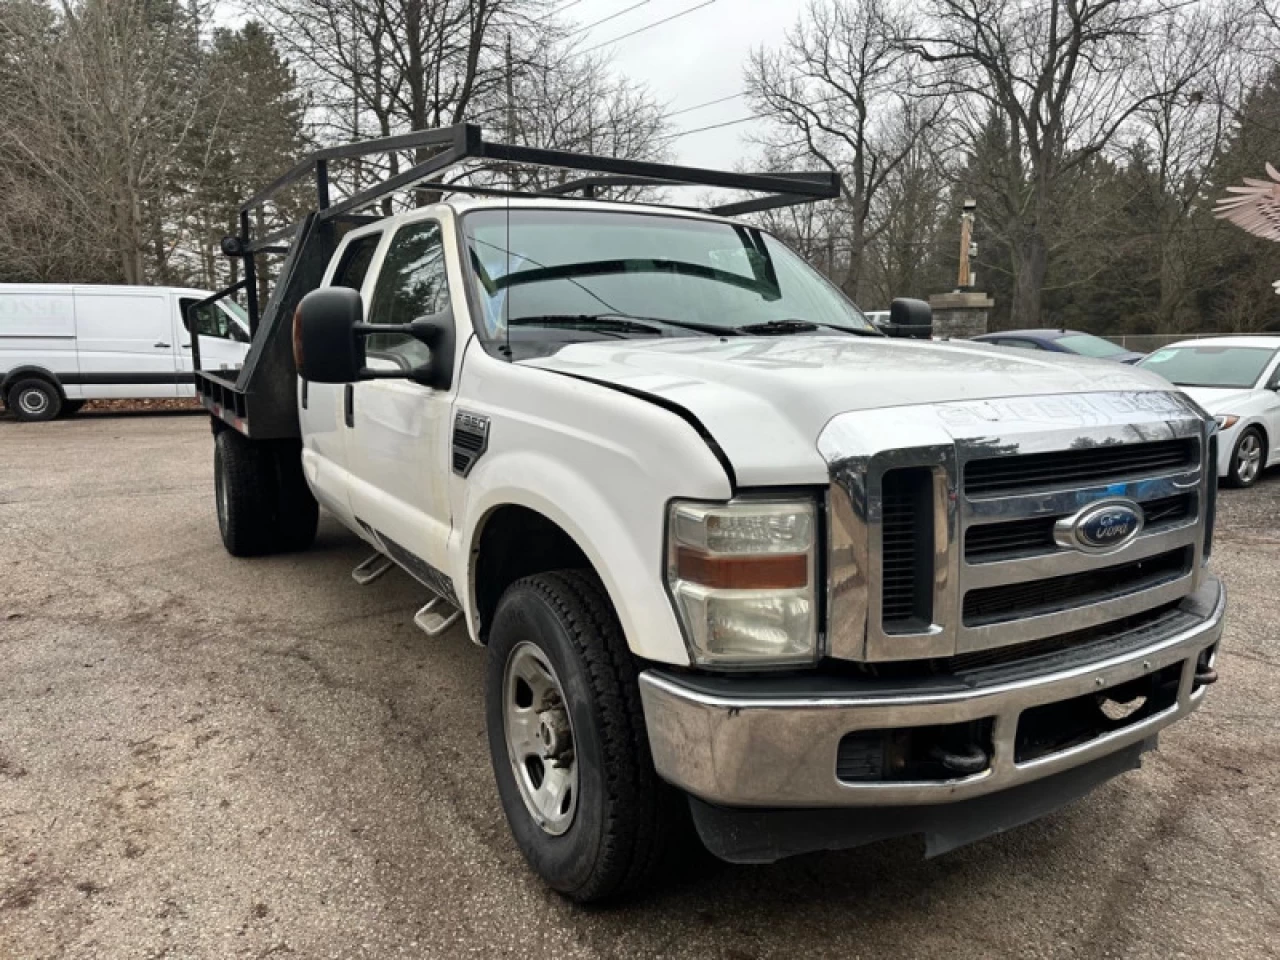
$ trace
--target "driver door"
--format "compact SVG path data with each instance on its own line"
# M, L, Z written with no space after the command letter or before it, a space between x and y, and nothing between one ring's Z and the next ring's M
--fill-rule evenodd
M430 572L422 573L423 562L437 571L447 570L447 546L451 523L448 495L449 421L454 394L400 378L357 382L347 388L352 391L347 432L350 501L357 520L376 531L400 563L430 581ZM420 220L401 225L387 247L366 312L369 324L400 324L447 309L450 304L442 225L437 220ZM399 334L377 334L365 338L368 367L409 370L427 361L430 349L414 338Z

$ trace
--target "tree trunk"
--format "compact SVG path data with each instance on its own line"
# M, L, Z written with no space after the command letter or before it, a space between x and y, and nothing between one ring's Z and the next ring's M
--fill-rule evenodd
M1043 236L1038 230L1033 229L1025 233L1021 241L1014 246L1014 282L1011 307L1011 327L1017 329L1033 329L1041 326L1043 291L1048 263L1047 245Z

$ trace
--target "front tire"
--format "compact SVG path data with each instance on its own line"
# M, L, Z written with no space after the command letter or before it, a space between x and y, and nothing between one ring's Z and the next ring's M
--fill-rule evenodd
M596 902L634 891L652 877L663 860L667 841L679 815L681 797L657 776L650 756L634 661L600 580L590 572L567 570L531 576L510 586L500 600L490 633L486 674L486 719L491 757L500 798L515 841L531 866L548 885L576 902Z
M42 422L55 419L62 410L63 400L56 386L41 378L30 377L19 381L10 388L7 397L7 406L21 422Z
M1249 427L1242 432L1233 451L1228 477L1230 484L1235 487L1246 488L1253 486L1257 481L1266 465L1265 448L1261 432L1255 427Z

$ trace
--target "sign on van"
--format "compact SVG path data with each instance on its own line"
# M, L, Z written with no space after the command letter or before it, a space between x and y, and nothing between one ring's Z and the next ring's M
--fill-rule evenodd
M0 336L17 337L75 337L74 304L72 294L45 294L0 292Z

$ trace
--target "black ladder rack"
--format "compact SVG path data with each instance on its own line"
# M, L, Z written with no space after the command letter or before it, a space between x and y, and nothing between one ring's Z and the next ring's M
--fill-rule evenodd
M246 201L239 209L240 234L223 239L223 253L244 259L244 279L187 308L186 324L194 331L194 310L243 289L253 338L244 366L235 374L200 371L199 336L191 339L197 394L211 413L246 435L261 439L296 438L299 434L289 320L302 296L317 287L341 237L352 227L382 218L357 213L377 201L429 180L432 192L503 196L563 198L575 193L594 199L597 189L620 186L699 186L744 191L758 196L706 208L707 213L732 216L838 197L840 178L831 172L741 173L485 141L480 126L460 124L321 149L310 155ZM556 168L589 174L542 191L523 191L433 180L469 160ZM349 197L332 202L329 187L329 162L409 150L433 150L431 157ZM252 233L253 215L296 181L314 174L316 207L299 221L257 238ZM258 304L257 256L283 252L287 254L266 304Z

